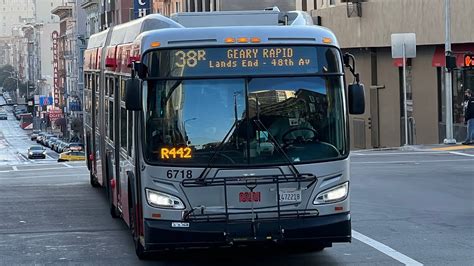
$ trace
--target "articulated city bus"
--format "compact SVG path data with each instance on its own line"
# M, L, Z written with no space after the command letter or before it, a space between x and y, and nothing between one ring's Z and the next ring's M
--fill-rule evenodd
M313 25L306 13L270 11L218 12L196 14L178 13L171 19L155 14L92 35L85 56L85 133L87 160L92 186L102 186L106 189L112 216L122 218L131 229L138 257L144 258L150 251L188 247L228 246L252 244L294 246L312 250L320 250L337 242L351 242L349 148L348 113L359 114L364 112L363 88L354 69L355 63L351 55L342 55L334 34L327 29ZM344 65L348 66L357 82L345 87Z

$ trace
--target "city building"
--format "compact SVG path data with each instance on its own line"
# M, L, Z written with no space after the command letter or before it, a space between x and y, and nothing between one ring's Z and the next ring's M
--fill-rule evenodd
M100 11L101 1L99 0L81 0L79 4L81 8L85 11L86 15L85 24L86 29L85 36L84 36L86 40L93 34L98 32L101 30L100 19Z
M408 144L429 144L442 142L445 137L445 53L445 29L444 0L355 0L351 1L341 0L296 0L296 7L309 12L312 16L314 21L334 31L344 52L349 52L355 55L357 62L357 69L366 88L366 115L352 117L350 123L352 130L352 145L356 148L373 148L399 146L405 143L402 59L391 59L391 34L412 32L416 34L417 51L416 58L407 59L407 114L409 134ZM464 140L466 131L463 119L462 97L466 88L474 89L474 70L463 67L463 56L468 53L474 53L474 31L471 24L466 18L470 18L474 12L474 0L457 0L451 1L451 30L452 50L457 59L457 67L453 72L453 106L454 138L459 141ZM348 82L353 79L348 76Z
M152 13L159 13L165 16L169 16L174 13L181 12L182 12L186 9L184 4L188 1L178 0L154 0L152 4Z
M14 66L16 77L22 80L28 79L32 77L32 69L29 69L29 63L32 63L31 58L28 54L31 50L31 45L23 32L22 27L27 23L32 23L34 20L35 4L35 0L6 0L0 2L0 36L4 42L0 47L0 48L4 63Z
M2 0L0 3L0 37L12 36L12 28L28 23L34 22L35 10L35 4L37 0Z
M137 1L125 0L101 0L100 17L100 29L104 30L112 26L116 25L130 21L133 17L133 10L134 12L133 4ZM145 2L149 2L152 0L147 0Z
M3 36L0 46L0 53L1 63L12 65L17 72L21 81L27 83L27 92L28 96L35 94L43 95L47 95L51 93L51 85L53 80L52 73L52 53L51 49L41 49L45 47L50 47L51 41L51 33L59 28L59 21L58 17L50 13L51 9L61 4L64 0L49 0L38 2L38 0L8 0L0 2L0 35Z
M85 39L86 27L85 23L78 23L86 20L86 12L75 2L70 2L66 5L58 6L50 12L60 17L60 25L57 37L53 39L53 43L57 42L57 62L52 65L57 66L56 73L52 75L55 77L53 92L54 102L54 106L62 110L65 119L58 122L62 128L63 134L67 137L72 137L72 132L77 134L82 130L79 128L71 128L71 124L77 124L75 120L79 121L82 120L82 100L83 92L82 53L85 47Z
M261 1L249 0L241 0L237 1L233 0L153 0L152 11L154 13L159 13L166 16L169 16L174 13L181 12L195 12L228 11L251 10L262 10L268 7L278 6L281 11L296 10L296 5L290 1L284 0L265 0Z
M46 1L41 1L41 4L36 5L35 19L33 25L35 27L36 41L35 39L36 47L35 55L37 59L35 65L37 70L34 86L38 95L52 95L53 73L53 67L52 63L53 57L53 53L52 49L48 49L51 47L51 36L54 31L59 31L59 17L51 13L51 10L63 4L63 0L48 0ZM38 0L35 1L39 3Z

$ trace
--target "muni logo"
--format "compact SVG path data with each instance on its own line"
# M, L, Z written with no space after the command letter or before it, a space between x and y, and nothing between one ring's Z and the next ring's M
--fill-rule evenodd
M240 192L239 195L239 202L260 202L261 200L261 192Z

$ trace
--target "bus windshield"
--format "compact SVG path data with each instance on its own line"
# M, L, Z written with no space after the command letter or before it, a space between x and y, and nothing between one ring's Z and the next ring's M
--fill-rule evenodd
M290 160L294 164L336 159L345 156L348 150L347 145L343 80L342 75L321 75L302 77L267 77L219 79L149 80L144 82L144 104L145 124L144 149L146 161L153 164L168 164L200 166L214 165L220 166L284 164Z

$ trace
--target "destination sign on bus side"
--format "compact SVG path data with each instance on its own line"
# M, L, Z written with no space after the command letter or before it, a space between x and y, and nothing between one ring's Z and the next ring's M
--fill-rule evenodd
M159 67L160 76L200 76L207 75L211 76L220 75L290 74L306 74L318 72L317 49L311 46L298 46L288 47L284 46L278 47L241 47L207 48L183 49L160 51L160 69ZM171 70L166 71L167 66L173 66Z

